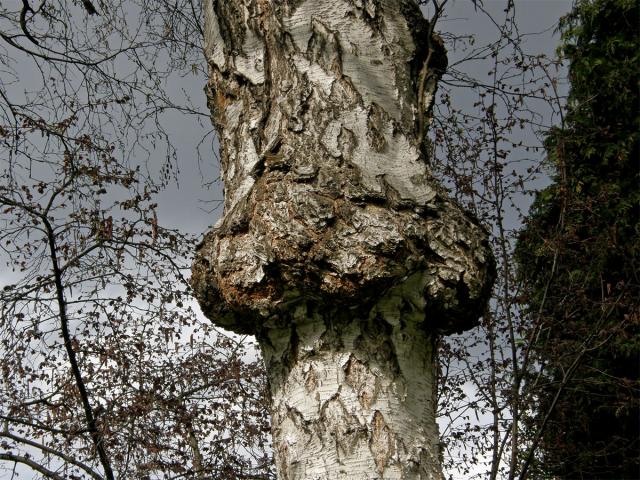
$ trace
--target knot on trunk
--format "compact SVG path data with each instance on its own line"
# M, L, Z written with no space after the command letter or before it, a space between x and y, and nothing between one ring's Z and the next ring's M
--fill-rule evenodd
M193 268L192 284L205 314L225 328L245 333L258 333L266 320L290 310L293 304L305 302L371 309L384 293L397 288L405 299L424 305L424 325L435 333L449 333L470 328L481 314L493 280L493 264L486 233L459 206L436 194L430 208L397 210L373 203L355 203L341 197L335 198L318 194L313 184L300 184L282 179L272 184L253 205L253 214L243 230L238 231L224 223L207 234L198 251Z
M422 140L426 104L418 96L424 89L424 66L446 68L446 56L441 42L424 41L423 35L430 31L415 2L407 0L301 0L294 2L234 1L209 1L204 4L207 29L206 54L210 69L209 104L220 135L222 174L225 185L225 210L223 219L205 237L194 260L192 285L205 314L221 326L238 332L259 333L273 317L286 318L293 304L306 302L370 311L382 294L399 288L425 308L421 322L433 333L447 333L471 327L482 312L493 280L493 263L486 232L436 184L430 173ZM435 82L428 91L433 98Z

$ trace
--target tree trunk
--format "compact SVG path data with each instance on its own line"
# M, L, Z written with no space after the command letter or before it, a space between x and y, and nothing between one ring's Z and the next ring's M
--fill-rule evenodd
M413 316L423 316L421 309L397 314L397 303L403 297L394 291L388 293L374 308L369 318L359 312L325 307L297 306L295 314L296 322L269 330L260 340L271 386L273 435L277 469L281 479L327 479L348 478L368 480L374 478L397 479L441 479L437 426L435 421L436 363L434 336L424 331Z
M205 49L210 75L208 97L213 120L220 134L222 171L225 185L225 216L205 237L194 263L192 285L205 314L221 327L256 335L264 353L273 398L272 423L277 468L281 479L386 478L441 479L435 410L436 336L473 327L485 304L494 273L486 232L442 191L429 172L423 140L439 76L447 65L444 49L413 0L205 0Z

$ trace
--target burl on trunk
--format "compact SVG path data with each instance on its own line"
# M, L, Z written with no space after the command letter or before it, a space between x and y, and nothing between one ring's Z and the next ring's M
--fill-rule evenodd
M486 232L437 185L430 173L423 139L438 78L447 64L444 49L413 0L204 0L206 52L210 76L207 92L212 117L219 133L225 194L224 217L203 239L193 267L193 287L204 312L214 323L234 331L255 334L263 351L272 395L272 428L277 469L281 479L441 479L435 399L437 366L436 337L472 327L484 308L493 279L493 263Z

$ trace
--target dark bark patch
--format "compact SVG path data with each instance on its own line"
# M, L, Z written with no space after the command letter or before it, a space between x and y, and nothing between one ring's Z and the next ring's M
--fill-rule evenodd
M312 34L309 41L306 54L311 61L320 65L325 71L334 73L339 77L342 73L342 62L341 49L338 34L330 29L319 19L315 17L312 20Z
M371 422L371 435L369 447L374 457L378 474L382 476L390 458L396 453L395 444L395 436L385 421L381 411L376 411Z
M305 379L305 389L307 393L311 393L315 391L317 387L318 383L317 382L317 376L315 371L313 367L310 367Z
M377 380L368 367L358 360L352 355L344 368L346 381L354 390L357 394L358 399L361 405L365 410L369 410L376 398L377 390Z
M367 138L369 143L373 150L379 153L383 153L386 150L387 142L383 132L383 125L387 123L383 109L374 103L370 107L367 120Z

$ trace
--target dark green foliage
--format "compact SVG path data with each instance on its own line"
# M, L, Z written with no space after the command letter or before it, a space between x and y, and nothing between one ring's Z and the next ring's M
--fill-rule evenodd
M533 376L529 382L539 400L531 421L535 428L544 428L539 451L539 475L571 479L619 479L640 478L639 383L640 357L640 229L639 100L640 44L637 33L640 26L637 0L581 0L561 23L562 41L560 52L569 62L571 88L564 125L551 131L546 142L548 157L554 172L554 183L537 195L526 226L519 238L516 252L521 279L524 283L524 301L531 309L533 349L544 374L536 380Z

